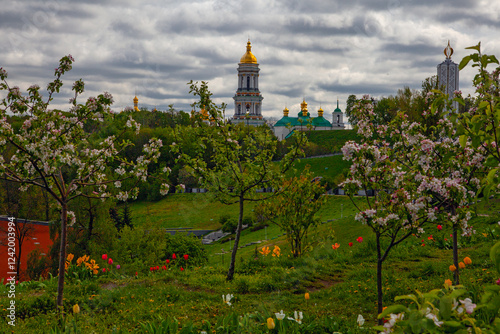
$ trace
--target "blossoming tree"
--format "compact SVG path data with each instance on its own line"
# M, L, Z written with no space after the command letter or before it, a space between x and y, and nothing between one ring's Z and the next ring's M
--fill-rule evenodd
M384 326L375 328L385 333L413 331L422 332L449 332L498 333L500 329L499 311L500 307L500 297L499 280L496 285L485 285L482 292L471 294L477 297L477 305L469 298L459 298L468 292L465 286L451 286L445 283L445 289L434 290L424 294L419 293L410 295L397 297L396 300L407 299L413 301L418 307L407 308L403 305L391 305L379 317L380 319L389 316L389 320ZM500 137L498 131L500 120L500 96L499 67L490 73L486 69L489 64L500 64L495 56L483 55L479 45L468 48L477 52L463 58L459 66L461 70L472 60L474 67L478 67L479 72L475 77L473 82L476 89L476 102L471 108L460 114L451 113L448 118L456 131L454 135L468 160L463 166L469 168L473 173L482 172L485 176L481 185L481 190L487 199L490 194L497 195L499 181L498 174L500 167L500 151L498 147ZM489 256L500 274L500 242L493 246ZM435 101L434 106L442 105L448 98L438 91L439 96ZM467 106L465 100L458 91L454 99L463 106ZM476 307L489 312L475 312ZM467 186L467 179L461 181L463 186ZM478 161L483 165L484 169L478 168ZM468 179L476 184L477 180L473 178ZM451 211L451 218L455 217ZM459 210L465 210L463 206ZM455 174L451 171L450 176Z
M31 187L39 187L52 196L59 205L61 221L57 305L62 308L65 270L67 226L71 226L75 221L75 214L68 210L68 204L77 197L82 196L104 199L114 196L119 199L124 200L137 196L137 188L122 191L121 182L129 178L145 180L147 176L147 165L158 158L161 141L153 139L143 147L143 155L133 162L120 158L120 152L130 143L121 139L120 135L108 137L100 141L90 140L90 134L84 131L84 123L92 121L102 122L106 118L114 118L113 111L109 108L113 101L112 96L106 92L96 97L90 97L83 103L78 103L77 99L84 91L84 83L80 78L72 86L73 96L70 100L70 109L66 111L49 109L49 104L60 90L63 84L61 78L67 71L71 70L74 59L69 55L61 59L55 71L55 79L47 85L48 96L44 99L37 84L28 88L27 95L23 95L18 87L11 87L7 81L7 72L0 67L0 90L5 91L6 95L0 106L0 147L2 151L0 158L0 174L2 178L19 183L21 191L27 191ZM8 113L27 116L21 128L16 130L8 123ZM130 117L121 133L130 129L138 131L140 126ZM118 166L112 170L109 166L112 161ZM7 152L7 148L14 148L12 155Z
M458 269L457 231L460 226L464 234L470 234L473 230L467 225L471 215L467 206L475 197L479 186L479 179L474 176L480 170L483 156L470 148L470 141L461 146L452 123L445 116L444 109L435 104L424 113L424 121L420 123L407 121L407 116L401 111L389 124L375 124L372 119L374 115L372 102L366 97L357 104L353 111L356 115L358 132L362 137L361 143L347 142L343 148L344 158L353 162L347 179L342 185L351 198L361 190L365 193L365 207L358 207L357 220L369 226L375 234L377 253L377 273L378 313L382 312L383 305L382 278L382 266L392 248L398 245L413 234L422 234L427 223L445 221L451 223L454 233L454 261ZM437 120L432 126L426 126L428 117ZM458 270L454 276L458 285ZM370 191L374 193L373 197L368 195Z

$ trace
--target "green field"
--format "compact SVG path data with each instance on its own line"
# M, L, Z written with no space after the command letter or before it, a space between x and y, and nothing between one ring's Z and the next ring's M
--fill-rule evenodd
M351 140L355 141L359 141L359 136L355 130L332 130L330 131L312 131L306 132L308 140L316 145L321 146L326 148L332 152L340 152L340 150L345 143L346 142Z
M302 172L306 166L310 166L310 171L314 173L315 176L327 177L332 179L343 173L344 173L345 175L351 164L352 163L343 159L343 155L336 155L332 156L313 158L303 158L293 164L295 170L295 174L300 174L301 170ZM291 172L287 175L293 175L294 172Z

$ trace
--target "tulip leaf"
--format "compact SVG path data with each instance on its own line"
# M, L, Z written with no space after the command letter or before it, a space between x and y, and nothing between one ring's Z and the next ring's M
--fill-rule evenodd
M405 306L398 304L394 305L392 305L387 307L378 317L379 319L382 318L386 317L388 315L393 314L397 314L405 312L409 311L408 310ZM394 299L397 300L398 296Z
M500 242L498 242L491 248L490 253L490 258L491 260L495 265L498 273L499 272L500 274Z
M447 320L450 319L452 311L452 307L453 305L452 300L449 296L445 296L440 299L440 303L439 312L440 316L443 320Z

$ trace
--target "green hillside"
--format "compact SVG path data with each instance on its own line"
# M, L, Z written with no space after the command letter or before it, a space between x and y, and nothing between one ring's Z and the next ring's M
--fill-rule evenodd
M350 140L357 141L360 139L359 136L355 130L332 130L330 131L310 131L306 133L309 141L314 144L327 149L331 152L340 152L341 148L346 142Z
M343 155L336 155L332 156L313 158L304 158L296 161L293 165L296 170L296 174L300 174L308 164L310 166L310 170L314 173L315 176L320 176L333 179L342 173L346 174L347 169L349 169L351 162L343 160ZM289 176L293 175L293 172L289 172Z

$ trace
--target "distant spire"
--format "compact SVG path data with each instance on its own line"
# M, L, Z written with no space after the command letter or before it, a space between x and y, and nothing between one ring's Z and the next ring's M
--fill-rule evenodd
M454 51L452 47L451 49L450 42L448 39L448 44L446 48L444 49L444 53L447 59L451 59L451 57Z

